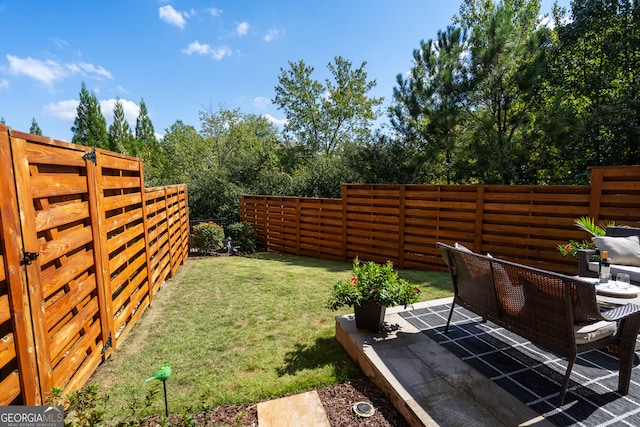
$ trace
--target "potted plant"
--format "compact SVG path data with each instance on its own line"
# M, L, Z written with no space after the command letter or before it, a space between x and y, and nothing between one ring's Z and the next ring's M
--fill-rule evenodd
M605 235L607 226L615 226L615 221L609 220L599 225L595 223L594 219L587 216L583 216L574 220L575 225L595 237ZM584 240L580 242L571 239L568 243L558 245L557 249L565 256L577 257L577 252L581 249L595 249L596 247L594 243L589 241Z
M336 282L332 289L331 295L327 302L329 309L336 310L343 306L353 306L357 328L370 330L376 332L381 331L387 307L402 305L406 306L418 300L420 291L417 285L412 284L398 276L391 261L387 261L386 264L378 264L372 261L364 262L357 258L353 260L352 274L350 279Z

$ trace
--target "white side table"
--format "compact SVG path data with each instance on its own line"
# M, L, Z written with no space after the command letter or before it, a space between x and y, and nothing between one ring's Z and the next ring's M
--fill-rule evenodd
M607 285L599 284L598 278L592 277L577 276L577 278L583 281L591 283L596 287L596 299L599 304L606 305L616 305L614 306L625 305L631 303L640 305L640 287L633 285L626 289L620 289L615 286L615 281L610 281Z

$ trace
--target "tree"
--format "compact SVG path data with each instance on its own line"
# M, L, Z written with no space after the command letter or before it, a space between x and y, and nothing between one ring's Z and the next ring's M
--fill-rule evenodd
M145 180L147 184L156 185L164 154L155 134L153 123L148 115L146 104L141 97L138 116L136 120L135 132L134 155L138 156L142 158L145 170Z
M214 154L219 174L235 184L242 186L251 186L262 170L274 168L277 161L277 138L278 130L265 118L260 116L248 114L242 114L239 109L228 109L220 106L217 111L209 110L200 112L201 133L209 150Z
M139 113L136 121L135 134L135 138L137 141L137 150L136 154L141 154L144 159L147 155L157 149L157 140L152 122L148 115L146 104L142 98L139 107Z
M32 120L31 126L29 132L29 133L33 135L37 135L42 136L42 131L39 126L35 118L35 116Z
M420 48L413 51L414 62L410 74L406 79L399 73L397 77L398 87L394 88L394 104L390 109L391 122L394 129L410 143L417 144L421 148L423 157L431 169L440 169L439 173L449 184L452 179L452 164L456 147L460 145L458 136L464 118L461 100L463 87L463 55L467 42L466 33L459 27L449 26L445 32L439 30L437 40L421 41Z
M348 166L351 172L348 182L375 183L404 184L418 183L438 180L428 175L434 170L429 166L425 167L424 164L432 164L425 159L424 153L418 145L404 138L396 138L385 134L377 130L371 142L358 146L351 146L346 149L344 155L344 164Z
M99 103L94 92L89 93L84 82L81 85L80 98L75 120L71 130L74 134L72 138L72 142L77 144L107 149L109 148L109 140L107 132L106 120L102 114Z
M190 185L203 180L212 173L216 171L215 153L206 145L205 140L192 125L185 125L182 121L178 120L166 130L164 137L160 143L164 154L164 158L158 174L158 182L163 185L182 183Z
M330 155L343 148L348 142L359 143L367 140L370 135L369 125L379 115L376 109L382 102L382 98L368 97L367 94L376 84L375 80L367 82L366 61L353 71L351 62L338 56L327 66L335 82L327 79L324 84L312 79L313 68L306 65L302 59L297 63L289 62L290 70L281 69L279 84L275 87L276 95L272 102L286 113L287 123L284 128L285 135L306 148L310 155L314 156L318 154Z
M116 100L113 111L114 117L113 123L109 127L108 137L109 141L109 150L120 153L124 153L133 155L137 155L134 145L134 136L125 117L123 107L119 97Z
M470 148L467 163L473 166L470 170L480 182L507 184L529 182L533 172L528 166L532 158L542 149L533 137L536 114L532 102L541 84L541 77L545 68L549 37L547 28L539 26L540 0L503 0L496 4L491 0L466 0L461 7L458 22L470 31L469 50L465 72L466 87L463 93L462 101L472 127L469 140Z
M581 122L581 127L576 129L571 153L577 161L574 168L584 170L591 165L619 165L640 163L640 61L640 3L630 0L581 0L572 2L572 19L564 25L557 25L558 39L558 53L553 64L555 86L564 92L565 98Z

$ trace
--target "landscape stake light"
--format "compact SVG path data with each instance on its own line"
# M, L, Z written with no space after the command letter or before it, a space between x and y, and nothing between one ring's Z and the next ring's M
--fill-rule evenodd
M153 380L159 380L163 383L165 406L165 412L167 418L169 415L167 395L166 384L166 380L170 377L171 373L171 368L169 362L165 362L161 368L151 377L146 379L146 383Z

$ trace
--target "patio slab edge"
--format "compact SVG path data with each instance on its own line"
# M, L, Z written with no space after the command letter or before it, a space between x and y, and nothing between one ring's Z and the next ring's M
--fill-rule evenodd
M395 307L387 310L385 321L392 329L384 333L373 333L356 329L353 314L336 317L336 339L369 379L388 396L391 402L411 426L468 425L470 421L477 426L546 426L553 425L517 399L421 332L398 314L413 309L450 303L452 298L446 298L414 304L412 308Z

